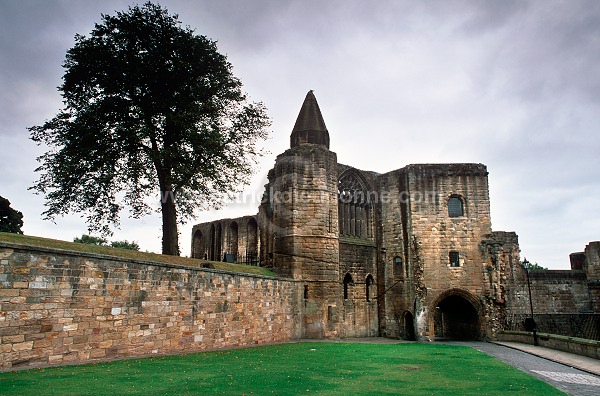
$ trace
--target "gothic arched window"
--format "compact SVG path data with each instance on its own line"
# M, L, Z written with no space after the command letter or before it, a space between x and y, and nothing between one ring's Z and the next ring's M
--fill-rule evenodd
M338 203L339 231L340 235L351 236L365 238L372 238L371 217L372 208L371 201L371 196L364 181L359 177L355 171L348 171L341 175L338 184Z

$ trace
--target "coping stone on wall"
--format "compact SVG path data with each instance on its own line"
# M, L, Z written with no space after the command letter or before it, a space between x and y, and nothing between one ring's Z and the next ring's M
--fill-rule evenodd
M271 276L241 272L229 271L202 267L198 267L182 264L175 264L153 261L121 257L96 253L86 252L56 248L37 246L39 245L20 244L9 242L0 241L0 247L25 250L34 250L47 253L52 253L71 256L84 257L138 264L177 269L181 268L198 271L222 274L242 275L248 277L296 282L296 280L289 278L277 276Z

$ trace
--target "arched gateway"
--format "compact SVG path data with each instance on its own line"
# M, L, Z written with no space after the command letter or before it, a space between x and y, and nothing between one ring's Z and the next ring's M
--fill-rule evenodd
M430 307L429 324L431 333L438 339L469 340L481 340L484 333L483 329L482 310L481 303L478 298L468 291L460 289L451 289L444 292L438 296Z

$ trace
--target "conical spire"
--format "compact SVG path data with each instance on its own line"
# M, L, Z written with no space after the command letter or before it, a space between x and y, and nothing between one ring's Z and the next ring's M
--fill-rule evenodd
M307 94L302 106L291 135L291 147L295 147L304 143L319 144L329 148L330 138L317 102L312 90L310 90Z

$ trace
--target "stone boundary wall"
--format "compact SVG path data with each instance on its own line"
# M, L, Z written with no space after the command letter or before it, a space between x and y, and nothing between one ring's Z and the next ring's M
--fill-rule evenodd
M91 360L187 352L281 342L299 338L300 285L291 280L125 259L101 255L18 245L0 242L0 369L84 362Z
M591 340L543 333L537 333L539 346L589 357L591 358L600 359L600 341ZM533 333L524 331L498 331L496 340L501 341L516 342L534 345Z
M551 314L555 313L570 314L593 312L594 308L588 280L585 270L532 270L529 274L533 305L536 314ZM530 315L530 306L526 273L521 265L515 265L513 275L509 285L510 295L509 302L507 306L507 314L509 321L515 316Z

